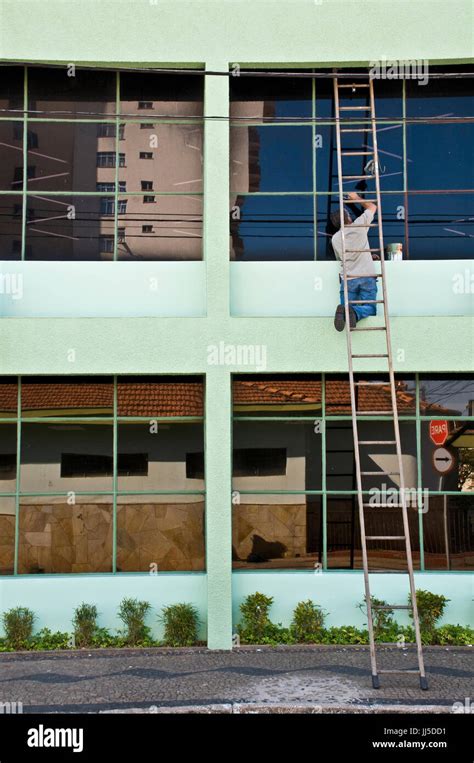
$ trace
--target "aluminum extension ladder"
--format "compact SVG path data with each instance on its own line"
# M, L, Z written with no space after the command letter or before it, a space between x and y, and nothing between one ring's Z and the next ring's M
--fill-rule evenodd
M340 83L335 76L334 84L337 148L337 168L341 219L342 259L347 345L354 446L363 565L373 687L380 688L379 675L385 673L411 673L419 675L421 689L426 690L428 686L425 672L414 581L412 554L410 540L396 395L392 358L389 317L386 286L380 184L373 79L352 84ZM384 324L380 326L350 328L349 309L351 304L362 303L358 300L348 301L348 280L373 274L348 275L346 269L345 254L357 250L346 249L344 234L344 203L349 203L343 196L343 181L375 178L376 198L370 200L377 205L378 222L366 227L378 227L379 237L379 247L368 251L379 253L381 269L376 275L382 286L382 299L372 300L378 304L383 304ZM355 386L376 385L380 382L354 381L353 358L383 358L387 360L392 411L369 411L362 414L381 414L393 416L394 440L360 440L358 433L358 417L361 413L356 406ZM411 601L411 605L375 605L371 599L367 549L367 540L404 540L405 544ZM378 670L373 625L373 609L398 610L412 610L417 650L418 670ZM399 507L402 513L403 534L392 536L366 536L364 506L372 505L364 502L362 477L399 475L400 498ZM341 112L364 111L370 113L372 137L372 146L359 150L344 150L341 146L341 134L367 132L367 127L362 127L341 126ZM361 446L386 445L395 446L398 465L397 472L375 471L361 471ZM352 335L353 331L385 331L386 347L384 353L352 353ZM342 170L343 156L372 156L373 175L344 175ZM370 100L370 106L340 106L340 90L346 88L367 90ZM378 503L377 508L383 509L387 504Z

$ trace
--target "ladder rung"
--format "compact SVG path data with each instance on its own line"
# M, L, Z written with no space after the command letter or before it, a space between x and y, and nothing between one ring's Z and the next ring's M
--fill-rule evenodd
M382 605L371 604L371 608L373 609L384 610L411 610L413 606L409 605L390 605L386 604Z
M353 280L359 278L367 278L371 277L378 278L382 278L384 274L380 273L375 273L377 274L366 274L350 275L346 275L346 280Z
M343 180L360 179L372 179L376 177L376 175L343 175L341 176Z
M405 540L405 536L366 536L366 540Z
M360 228L368 228L379 227L378 223L371 223L373 224L362 225L358 225L355 227ZM350 225L344 225L344 229L346 229L350 227Z
M370 111L372 107L368 106L340 106L339 109L340 111L359 110Z
M371 386L375 387L386 386L389 384L389 381L383 382L385 381L357 381L353 382L354 386Z
M366 327L356 328L350 329L352 333L356 332L371 331L378 331L382 330L386 331L386 326L378 326L376 327Z
M384 669L382 670L378 670L379 675L380 674L416 674L420 675L420 670L418 669Z
M369 88L370 86L371 85L365 83L361 84L356 83L352 84L339 84L338 82L338 88Z
M354 128L356 129L348 128L350 129L345 128L341 128L340 131L342 133L354 133L367 132L371 129L368 125L366 128Z
M388 358L388 354L372 354L367 353L363 354L353 354L352 357L355 358L369 358L373 357L376 358L380 358L384 357Z
M362 471L360 472L361 476L391 476L398 475L401 473L398 471L389 472L383 471Z
M345 199L344 202L346 204L361 204L360 200L355 200ZM377 204L377 199L363 199L364 203L370 203ZM367 176L363 175L365 176L359 176L366 178ZM364 226L355 226L358 227L366 227Z
M355 253L370 252L377 252L382 250L379 248L368 248L366 249L359 250L345 249L345 252Z
M379 304L384 303L384 300L348 300L349 304Z
M379 441L375 440L377 441L358 441L359 446L360 445L387 445L385 444L395 445L397 441Z
M390 411L356 411L356 415L362 416L365 415L392 415L394 414L393 410L388 410Z
M367 155L371 155L375 152L371 151L341 151L341 156L354 156Z

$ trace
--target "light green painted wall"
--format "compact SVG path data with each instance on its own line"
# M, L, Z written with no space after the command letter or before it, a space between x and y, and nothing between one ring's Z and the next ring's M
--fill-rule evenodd
M231 554L230 451L231 443L230 372L257 369L207 365L207 347L217 343L266 346L268 371L345 371L347 366L344 336L335 335L330 318L229 318L228 145L228 78L206 77L205 115L224 119L208 120L205 127L204 202L204 251L206 267L207 318L5 318L0 323L0 373L46 374L206 372L207 546L207 575L157 576L167 601L192 599L203 609L203 586L207 583L208 637L211 648L231 648ZM230 63L277 64L281 66L364 63L383 58L463 61L472 57L472 6L469 0L441 1L321 0L228 0L173 2L147 0L0 0L0 60L146 64L205 65L209 71L226 71ZM48 577L1 580L0 609L18 603L53 612L54 623L62 623L74 601L99 598L114 605L126 592L149 600L154 590L148 576ZM466 370L472 367L471 345L472 327L464 317L395 318L393 322L393 348L405 350L405 360L397 363L397 371ZM352 622L353 609L344 607L347 576L323 575L331 601L340 603L340 621ZM289 606L288 592L294 588L293 577L278 574L271 578L283 608ZM237 605L245 580L255 591L264 577L234 575L234 597ZM447 576L453 597L466 597L456 582L462 576ZM368 349L375 345L369 335L362 341ZM360 586L360 574L352 574L353 586ZM271 279L261 284L262 290L272 289ZM67 360L70 349L76 350L74 363ZM360 369L378 368L369 362ZM427 284L430 265L426 263Z
M472 57L472 3L467 0L363 0L204 0L62 0L1 0L1 57L28 60L147 62L206 62L211 57L216 61L265 62L312 62L363 61L382 58L426 58L431 60Z

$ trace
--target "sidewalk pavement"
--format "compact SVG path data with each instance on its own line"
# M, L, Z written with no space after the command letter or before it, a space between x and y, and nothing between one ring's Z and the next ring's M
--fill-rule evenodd
M429 691L421 691L417 675L382 675L380 690L372 689L368 647L303 645L274 647L241 647L230 652L208 650L204 648L180 649L126 649L9 653L0 654L0 702L23 702L23 713L90 712L195 712L253 713L258 712L362 713L387 712L474 712L474 647L426 647L424 652L429 684ZM412 647L401 649L389 647L380 649L380 668L416 668L416 655Z

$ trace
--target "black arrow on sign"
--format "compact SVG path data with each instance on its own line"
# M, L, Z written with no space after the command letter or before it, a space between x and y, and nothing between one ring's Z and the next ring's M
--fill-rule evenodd
M440 461L449 462L451 459L447 457L436 457L435 461Z

